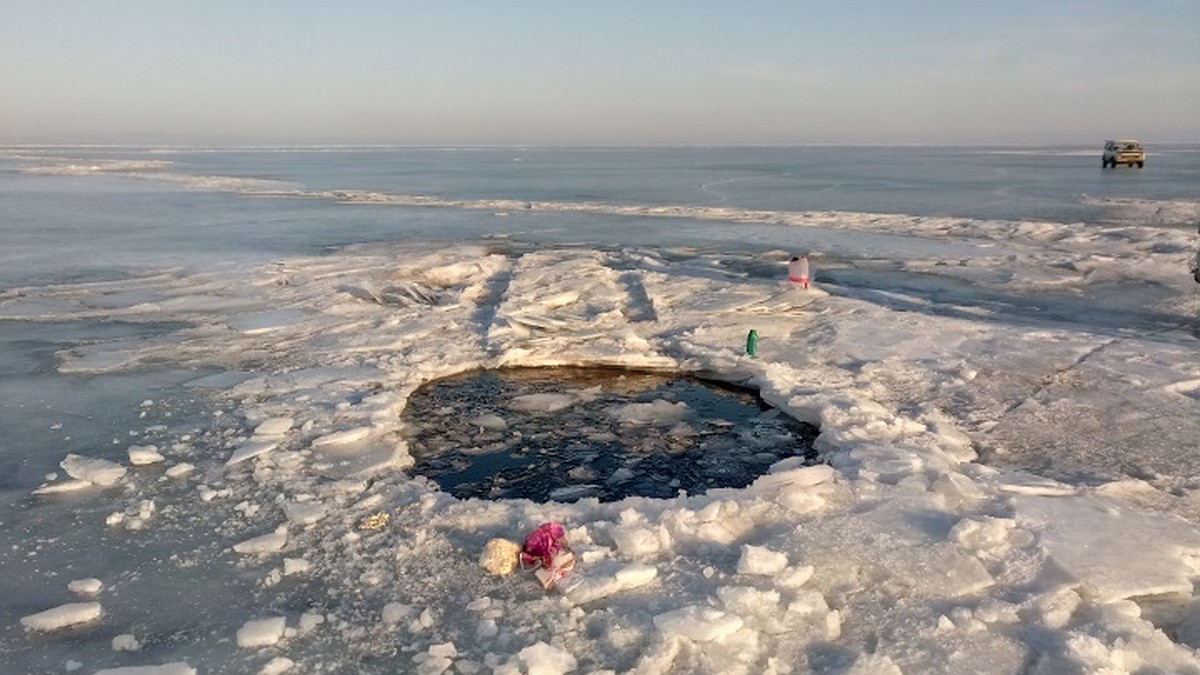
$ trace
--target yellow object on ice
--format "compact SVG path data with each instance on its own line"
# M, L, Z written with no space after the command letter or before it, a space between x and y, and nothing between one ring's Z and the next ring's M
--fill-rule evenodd
M515 542L501 538L494 538L487 542L479 560L480 564L490 573L496 575L509 575L517 568L519 554L521 550L521 546Z
M390 520L390 514L387 512L380 512L366 518L359 524L358 529L363 530L377 530L386 527Z

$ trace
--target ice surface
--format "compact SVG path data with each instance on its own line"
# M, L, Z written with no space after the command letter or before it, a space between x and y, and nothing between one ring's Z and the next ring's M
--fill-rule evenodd
M119 373L157 363L234 373L186 391L214 411L201 423L157 419L113 432L112 457L132 443L155 446L172 478L73 453L62 463L71 481L50 480L46 488L120 483L120 489L49 493L34 508L87 505L71 517L118 569L66 574L78 564L41 562L71 527L30 543L10 559L57 575L48 592L62 592L62 580L92 573L111 581L108 593L136 593L128 579L168 573L182 598L224 593L224 639L252 649L284 645L296 672L332 672L377 658L381 670L488 672L979 672L983 673L1198 672L1196 592L1200 555L1193 456L1200 409L1200 345L1191 325L1200 302L1163 269L1184 235L1027 223L810 214L787 221L862 231L882 227L935 240L971 237L996 250L995 258L908 257L821 263L816 287L802 296L779 287L788 255L750 260L693 251L538 249L431 244L370 245L286 261L287 284L276 265L156 276L117 284L102 310L183 326L157 340L94 344L59 352L60 372ZM609 503L458 499L407 473L401 416L412 392L432 380L481 368L558 364L622 366L687 371L756 387L777 410L820 426L821 466L806 467L790 456L745 488ZM548 519L563 522L579 560L574 587L546 596L528 573L491 577L476 564L487 540L520 538ZM98 318L94 289L81 282L0 295L0 317ZM276 649L232 664L161 615L144 631L157 659L205 657L231 671L272 667ZM1101 325L1074 309L1106 277L1179 291L1147 315L1132 298ZM611 410L617 420L669 428L680 420L677 402L658 400ZM569 397L541 397L472 421L492 434L512 433L505 419L570 405ZM989 466L1030 456L1073 462L1078 474L1026 471ZM71 609L32 622L90 632L88 610ZM670 482L631 463L613 476ZM779 216L712 210L704 218L759 219ZM750 327L762 336L757 359L743 353ZM780 279L742 273L746 268L778 269ZM141 567L134 557L142 545L156 557ZM116 513L122 530L103 530L106 514ZM165 414L158 392L146 415Z
M229 327L246 334L260 334L283 329L301 321L305 316L303 312L296 310L283 309L279 310L272 310L236 315L228 322Z
M1200 561L1200 535L1191 525L1173 519L1149 516L1115 502L1088 498L1070 499L1031 496L1019 498L1017 513L1021 524L1037 532L1049 558L1078 582L1088 595L1109 601L1146 596L1176 595L1190 598L1198 571L1195 561Z

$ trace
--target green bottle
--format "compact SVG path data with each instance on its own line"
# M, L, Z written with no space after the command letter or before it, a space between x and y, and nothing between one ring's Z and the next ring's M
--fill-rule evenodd
M755 329L751 329L747 335L746 346L746 354L752 357L757 357L757 349L759 337L757 332Z

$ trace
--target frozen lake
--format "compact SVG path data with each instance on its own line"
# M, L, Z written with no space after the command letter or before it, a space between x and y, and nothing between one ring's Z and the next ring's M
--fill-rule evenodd
M152 672L713 672L1190 672L1200 669L1200 565L1200 288L1186 270L1198 243L1200 147L1153 148L1145 169L1102 170L1092 148L246 149L8 148L0 159L0 425L6 430L0 466L0 658L17 673L157 666ZM818 427L819 467L789 456L749 485L674 496L552 501L460 499L410 471L418 455L403 418L413 392L444 377L512 366L604 366L696 375L754 389L780 413ZM528 575L492 577L476 561L489 538L520 539L545 521L562 522L578 562L570 585L548 594ZM787 259L803 252L814 263L813 289L787 285ZM652 423L671 423L677 397L641 402ZM749 329L762 337L756 359L744 353ZM521 414L559 412L544 401Z

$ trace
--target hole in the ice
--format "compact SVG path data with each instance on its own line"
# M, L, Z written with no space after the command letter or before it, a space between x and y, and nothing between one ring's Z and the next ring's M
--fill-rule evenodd
M610 502L630 496L660 498L703 493L715 487L745 487L780 459L799 456L809 463L817 460L812 444L819 430L768 406L754 392L689 376L605 368L516 368L473 372L429 383L411 395L405 414L407 441L416 461L413 471L436 481L446 491L460 498L555 500L568 502L591 496Z

